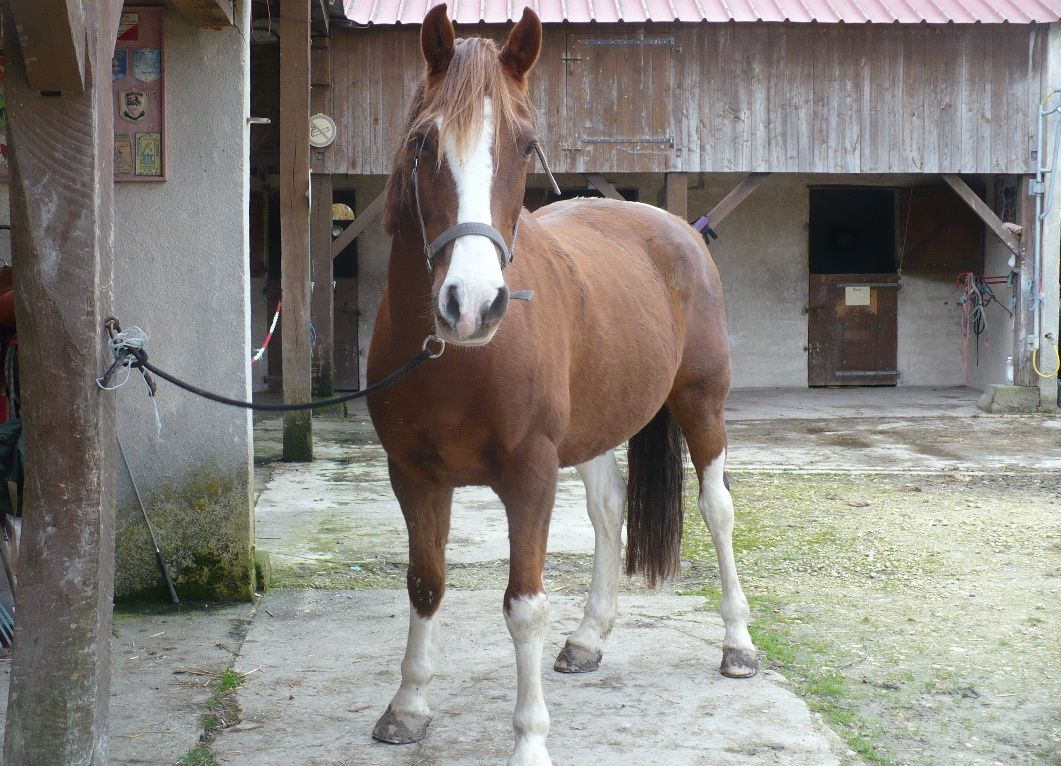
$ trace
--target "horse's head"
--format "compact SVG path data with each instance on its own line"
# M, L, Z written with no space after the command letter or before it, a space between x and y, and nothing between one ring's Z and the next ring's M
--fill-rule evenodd
M430 273L434 318L438 334L459 345L481 345L490 342L507 308L510 293L503 277L523 200L527 172L535 153L537 139L530 107L526 100L527 76L539 53L542 34L539 18L528 7L502 49L484 38L456 39L444 4L433 7L422 24L421 42L428 69L413 105L406 136L389 183L385 226L389 234L415 238L424 245ZM412 221L401 213L411 211Z

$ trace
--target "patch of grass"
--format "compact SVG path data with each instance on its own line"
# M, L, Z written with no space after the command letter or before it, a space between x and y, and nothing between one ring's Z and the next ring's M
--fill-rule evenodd
M216 762L211 748L206 743L199 743L185 754L178 763L178 766L213 766Z
M231 691L241 684L244 680L243 676L232 668L228 668L222 672L215 695L219 697Z
M206 706L209 711L200 718L201 731L199 743L193 748L178 762L178 766L214 766L216 761L212 749L212 744L221 731L240 722L240 712L235 690L244 681L244 676L230 666L220 673L211 696L207 701Z

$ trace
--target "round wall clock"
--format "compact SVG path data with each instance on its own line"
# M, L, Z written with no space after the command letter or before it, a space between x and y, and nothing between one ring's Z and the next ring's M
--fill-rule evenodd
M316 148L323 148L332 144L336 137L337 129L335 121L329 116L321 112L310 117L310 145Z

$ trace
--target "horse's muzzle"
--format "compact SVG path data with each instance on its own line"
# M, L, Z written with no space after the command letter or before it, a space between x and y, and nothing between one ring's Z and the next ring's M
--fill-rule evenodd
M492 295L485 298L476 291L468 290L462 281L455 281L444 285L437 302L436 326L446 340L457 344L478 345L489 341L507 310L509 299L509 290L504 284Z

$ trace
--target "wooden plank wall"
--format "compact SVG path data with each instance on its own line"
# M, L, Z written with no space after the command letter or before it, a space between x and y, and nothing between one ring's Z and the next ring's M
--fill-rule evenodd
M592 93L578 61L568 61L570 36L590 33L596 38L637 33L638 25L615 25L547 27L541 57L532 78L532 97L539 113L539 129L555 172L639 172L1032 173L1036 106L1040 97L1046 29L1018 25L914 26L761 24L645 25L644 34L674 36L669 88L650 72L633 104L648 98L671 117L675 146L665 153L625 145L587 148L578 142L583 99L617 99L604 82ZM339 137L322 171L350 174L386 174L422 64L416 27L332 31L333 91ZM485 26L458 32L503 38L506 29Z

